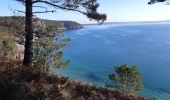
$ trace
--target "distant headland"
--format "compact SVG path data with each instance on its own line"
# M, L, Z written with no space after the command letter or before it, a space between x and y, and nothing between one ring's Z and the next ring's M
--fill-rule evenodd
M70 21L64 20L60 21L62 20L54 20L40 19L41 20L45 22L46 24L56 26L56 28L61 29L67 30L68 29L77 29L82 28L82 25L74 21ZM24 23L25 22L25 18L21 16L4 16L2 17L1 15L0 20L15 20L16 23L13 24L16 24L17 22Z

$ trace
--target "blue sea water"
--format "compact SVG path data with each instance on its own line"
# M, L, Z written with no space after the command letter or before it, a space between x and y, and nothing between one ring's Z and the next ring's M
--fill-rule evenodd
M146 96L153 96L160 100L170 100L170 23L163 22L165 23L137 23L119 24L97 25L92 25L84 26L84 28L75 30L71 30L64 32L65 36L72 39L69 43L71 46L65 48L64 53L64 59L70 59L70 63L67 67L60 69L56 69L56 72L61 74L65 76L69 76L72 79L77 79L95 84L99 86L104 86L108 80L108 75L114 72L114 65L119 65L126 64L131 65L135 64L140 71L145 89L139 95Z

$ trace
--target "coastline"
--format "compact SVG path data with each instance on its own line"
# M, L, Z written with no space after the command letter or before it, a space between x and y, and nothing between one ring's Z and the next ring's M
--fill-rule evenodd
M32 72L29 68L25 68L22 64L21 60L24 58L20 55L23 54L24 49L22 44L18 43L16 44L19 48L16 50L15 54L19 54L18 55L20 59L14 59L14 60L6 58L1 58L0 65L0 89L1 87L0 94L0 99L4 99L22 100L44 98L49 98L52 100L56 100L56 98L59 100L70 100L74 99L79 100L91 99L96 100L113 100L117 99L120 100L146 100L144 99L146 98L135 95L112 90L107 88L98 87L89 83L84 83L78 80L71 80L66 77L60 76L60 77L56 74L50 72L48 73L38 73ZM41 38L42 34L39 38L35 33L34 38L34 42ZM22 37L19 37L15 36L15 38L20 38L19 42L23 43Z

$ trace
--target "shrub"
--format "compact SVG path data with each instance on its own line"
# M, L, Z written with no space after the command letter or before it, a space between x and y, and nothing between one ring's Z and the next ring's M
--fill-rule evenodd
M0 31L0 52L1 50L0 56L4 57L8 57L9 58L13 57L14 52L13 54L13 52L15 47L15 43L13 38L12 35L4 33L5 32Z
M62 40L62 36L60 36L56 37L57 42L56 40L56 42L51 41L54 39L52 37L48 37L42 38L35 42L33 48L33 69L37 71L43 72L47 72L48 71L50 67L54 67L58 68L66 66L69 62L69 60L64 61L62 58L63 58L63 48L68 45L65 42L67 41L60 41Z
M139 72L136 66L134 65L131 67L127 67L129 66L125 64L121 66L115 66L115 71L114 73L109 75L110 82L105 85L108 87L110 87L116 90L122 91L125 92L135 93L135 94L144 89L144 86L143 86L141 77Z

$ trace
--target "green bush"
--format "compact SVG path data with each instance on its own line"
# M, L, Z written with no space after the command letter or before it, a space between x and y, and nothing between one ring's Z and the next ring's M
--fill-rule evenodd
M114 73L109 75L110 82L105 85L108 87L110 87L116 90L117 90L130 93L135 93L135 94L144 89L144 87L142 83L142 79L141 78L140 73L136 66L134 64L132 67L128 67L128 66L129 65L125 64L121 66L115 66L115 71Z
M15 43L13 37L11 35L7 34L3 33L5 32L0 31L0 49L1 53L0 54L1 56L10 58L13 57L14 52L13 52L15 47Z
M59 40L62 40L62 37L60 36L58 37L57 38L58 41L55 41L58 43L54 43L52 40L54 39L52 37L48 37L42 38L35 42L33 48L33 69L40 72L46 72L48 71L50 67L57 67L55 68L65 67L69 62L69 60L64 61L62 58L63 58L63 48L68 45L64 42Z

